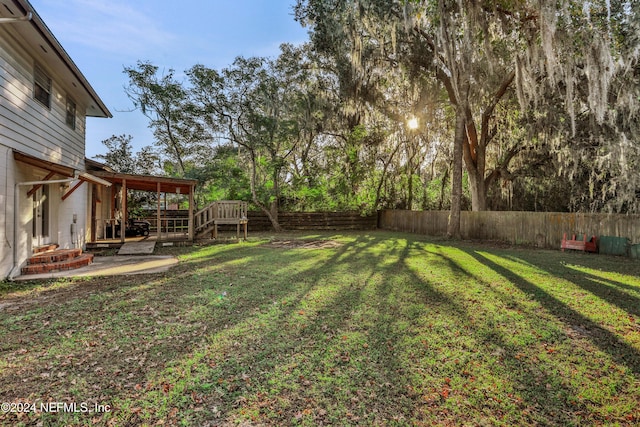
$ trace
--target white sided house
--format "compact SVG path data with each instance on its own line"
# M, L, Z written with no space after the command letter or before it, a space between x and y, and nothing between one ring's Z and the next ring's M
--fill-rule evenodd
M85 165L85 135L86 117L111 117L109 110L48 28L26 0L0 0L0 280L18 276L28 260L40 248L55 244L61 249L83 249L89 236L90 191L86 182L102 186L111 184L87 173Z

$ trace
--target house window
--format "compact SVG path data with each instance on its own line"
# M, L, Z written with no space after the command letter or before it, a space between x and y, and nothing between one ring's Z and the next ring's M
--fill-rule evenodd
M66 123L71 129L75 129L76 127L76 104L71 98L67 97L66 108Z
M52 85L50 77L36 64L34 68L34 98L46 107L50 109L51 89Z

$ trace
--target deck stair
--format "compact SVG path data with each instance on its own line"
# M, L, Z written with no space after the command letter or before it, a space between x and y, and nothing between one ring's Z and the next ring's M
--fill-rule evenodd
M71 270L91 264L93 260L94 255L89 253L85 253L80 249L58 249L56 245L49 245L43 248L42 247L34 249L34 255L27 260L27 265L20 270L23 275L48 273L53 272Z
M248 222L247 213L247 202L232 200L215 201L201 210L194 215L195 223L195 232L196 238L202 238L209 235L216 240L218 236L218 225L236 225L236 236L239 240L241 233L246 241L247 237L247 226Z

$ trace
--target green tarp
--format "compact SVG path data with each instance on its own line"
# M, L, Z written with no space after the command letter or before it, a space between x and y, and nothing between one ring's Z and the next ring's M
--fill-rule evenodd
M607 236L600 236L598 244L600 254L616 255L627 256L629 249L629 239L625 237Z

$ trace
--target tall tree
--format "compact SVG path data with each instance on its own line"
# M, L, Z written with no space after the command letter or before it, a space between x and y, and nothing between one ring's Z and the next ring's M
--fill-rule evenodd
M159 67L147 62L138 62L136 67L125 67L124 72L129 77L129 84L125 89L126 93L140 111L150 119L149 127L154 131L155 143L164 152L165 156L176 163L178 175L185 176L188 169L188 161L194 157L210 148L210 143L200 124L194 111L191 111L186 89L182 82L176 80L174 70L169 70L164 74L160 75Z
M237 58L232 65L219 72L200 65L193 67L187 72L191 83L191 97L194 107L205 121L218 127L220 136L239 146L248 161L252 201L266 213L276 231L281 229L278 219L278 214L281 196L281 186L286 178L292 154L306 137L301 130L301 123L307 123L309 112L299 107L305 103L303 86L307 77L299 62L300 52L289 46L283 46L281 55L276 60L265 58Z
M131 143L132 139L132 135L123 135L118 136L114 135L107 139L102 141L102 144L107 148L107 152L104 154L98 154L96 158L101 159L107 165L117 172L132 174L137 173L137 167L138 163L136 160Z
M537 146L524 139L493 159L494 167L487 167L491 146L499 132L510 131L498 125L509 121L500 120L498 106L516 94L524 111L534 110L538 113L528 117L545 116L559 118L557 106L542 102L543 98L558 100L557 92L564 94L564 116L575 122L576 112L587 110L593 121L590 125L602 126L610 115L610 84L622 72L629 76L629 64L637 63L638 49L620 49L623 31L632 34L631 40L637 40L637 6L627 1L612 6L609 2L584 2L573 0L554 2L492 2L425 0L388 1L366 0L336 2L328 0L299 0L296 9L297 18L312 29L311 38L317 49L334 54L337 62L344 61L344 55L350 55L353 75L360 79L362 99L371 94L371 77L397 73L398 67L417 71L416 74L436 76L448 93L448 101L455 112L454 158L452 182L452 207L449 235L459 234L459 209L461 205L462 158L468 174L473 210L487 209L487 189L500 178L510 179L509 164L519 153L526 155ZM556 153L567 152L566 145L551 147ZM608 125L620 130L620 125L608 120ZM637 96L623 97L637 104ZM619 92L631 93L618 86Z
M640 51L637 47L640 42L640 4L635 1L605 1L585 2L565 0L557 4L544 2L537 5L536 18L539 37L528 36L527 50L517 59L518 98L523 107L537 109L540 126L546 126L553 154L564 177L578 182L583 179L584 189L573 196L576 209L627 212L640 212L640 180L635 172L640 164L639 130L637 124L640 117L639 65Z
M105 154L100 154L95 156L103 161L116 172L128 174L132 174L153 175L159 173L160 165L160 157L153 151L151 147L143 147L139 152L134 152L131 142L133 137L129 135L114 135L102 142L108 150ZM129 190L127 193L127 200L128 212L134 216L138 216L143 215L144 206L156 201L157 194L143 191Z
M349 53L354 75L362 77L361 92L365 100L372 101L371 93L376 86L372 76L384 82L384 69L398 73L398 66L420 72L406 75L419 81L430 75L436 76L446 88L450 103L456 113L454 143L452 210L450 235L459 235L459 210L462 194L462 159L464 154L472 186L473 207L478 210L486 207L485 174L485 150L492 136L489 128L493 110L513 80L513 71L504 73L500 57L492 57L493 61L484 67L477 61L484 58L477 48L486 49L490 44L477 39L475 31L490 27L488 23L482 22L484 27L478 26L479 15L472 15L456 2L439 2L420 6L420 13L401 2L357 1L335 3L327 1L298 1L298 19L313 27L312 39L318 48L331 52L339 59ZM482 130L476 131L473 100L484 104ZM494 74L479 76L490 66L496 69ZM365 73L366 68L373 66L379 71ZM346 50L344 39L351 40Z
M153 151L151 147L143 147L138 153L134 152L131 142L133 138L131 135L114 135L109 138L101 142L107 149L106 153L95 156L103 161L110 167L117 172L131 174L141 174L152 175L158 173L160 168L160 157Z

